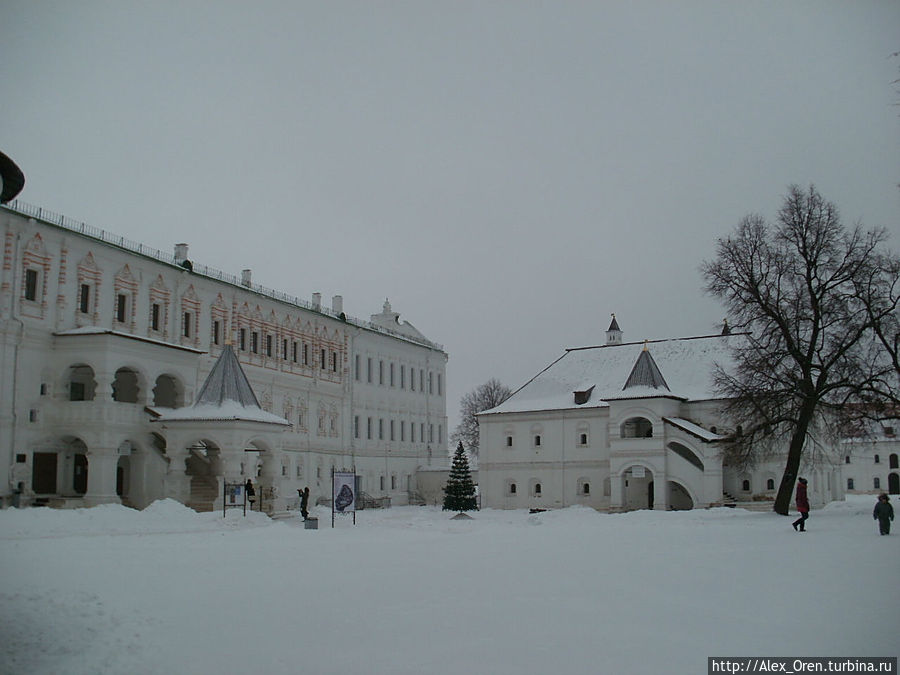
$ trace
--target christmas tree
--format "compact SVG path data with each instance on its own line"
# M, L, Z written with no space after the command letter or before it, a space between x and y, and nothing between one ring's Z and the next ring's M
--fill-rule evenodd
M461 440L455 452L449 477L444 489L445 495L442 509L462 512L472 510L478 510L475 494L475 487L471 477L468 461Z

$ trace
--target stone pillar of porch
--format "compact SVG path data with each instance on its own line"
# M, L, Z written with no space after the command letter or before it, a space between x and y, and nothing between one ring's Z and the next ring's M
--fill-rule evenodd
M86 506L92 506L108 503L120 504L121 500L116 493L117 477L117 468L119 457L117 448L95 448L88 451L87 455L88 463L88 471L87 490L84 496L84 502Z
M261 457L262 461L261 474L259 478L259 484L261 488L272 488L272 496L266 500L266 504L270 506L265 509L270 513L286 512L286 497L282 492L281 488L282 476L282 461L283 457L281 452L264 452Z
M216 459L210 466L216 477L218 484L218 495L214 504L214 510L222 510L224 503L224 483L246 483L247 477L242 474L242 463L246 461L245 452L222 449ZM255 476L251 476L255 486L256 482Z
M669 506L668 495L668 481L665 475L660 474L653 476L654 486L653 484L654 497L653 510L658 510L667 511Z
M187 504L190 500L190 477L186 472L186 462L189 452L186 448L178 448L176 449L167 449L166 453L169 458L169 462L165 478L165 482L164 493L166 497L171 498L183 504Z

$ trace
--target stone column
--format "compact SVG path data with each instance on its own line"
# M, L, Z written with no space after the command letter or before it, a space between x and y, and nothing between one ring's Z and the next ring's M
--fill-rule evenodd
M666 475L662 472L658 472L653 475L654 486L654 510L659 510L664 511L668 510L668 480Z
M281 488L282 479L281 474L283 457L281 451L267 451L261 455L262 463L262 469L259 484L261 488L272 488L273 493L273 497L266 500L267 505L270 507L266 509L270 514L286 511L286 500Z
M215 473L218 484L218 494L214 506L217 511L223 509L224 499L224 483L245 483L249 476L256 485L255 469L252 475L242 475L241 470L242 462L250 464L248 459L243 451L221 449L218 457L211 468Z
M190 500L190 478L186 472L186 463L189 453L185 447L168 447L166 453L169 458L169 462L165 476L164 495L186 505Z
M117 467L119 456L116 448L94 448L87 453L88 463L88 476L87 491L84 496L85 506L93 506L106 503L120 504L121 500L116 493Z

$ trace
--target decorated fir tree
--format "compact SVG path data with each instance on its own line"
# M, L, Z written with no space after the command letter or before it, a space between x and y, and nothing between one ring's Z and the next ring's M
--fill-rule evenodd
M475 494L475 487L471 477L468 461L461 440L455 452L448 480L444 489L445 495L443 505L443 510L460 511L478 510Z

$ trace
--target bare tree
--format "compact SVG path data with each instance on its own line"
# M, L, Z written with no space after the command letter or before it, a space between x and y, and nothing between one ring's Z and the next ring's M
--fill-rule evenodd
M732 235L718 241L716 258L701 265L707 291L725 302L733 328L749 332L742 344L735 348L735 368L730 371L718 370L715 380L720 391L729 401L725 412L740 425L742 433L734 438L725 460L744 466L787 444L788 454L773 510L787 515L802 456L820 448L835 429L836 411L857 398L861 391L887 373L882 350L872 349L872 319L857 294L857 287L871 270L870 261L883 254L881 247L887 236L883 229L844 228L835 205L823 199L813 185L806 191L791 185L773 226L757 215L745 216ZM869 277L869 283L881 284L877 278ZM874 386L870 396L878 398Z
M479 453L479 432L477 414L483 411L491 409L501 404L511 396L511 390L494 377L463 396L460 401L460 422L451 436L451 442L462 442L472 456L477 457Z

